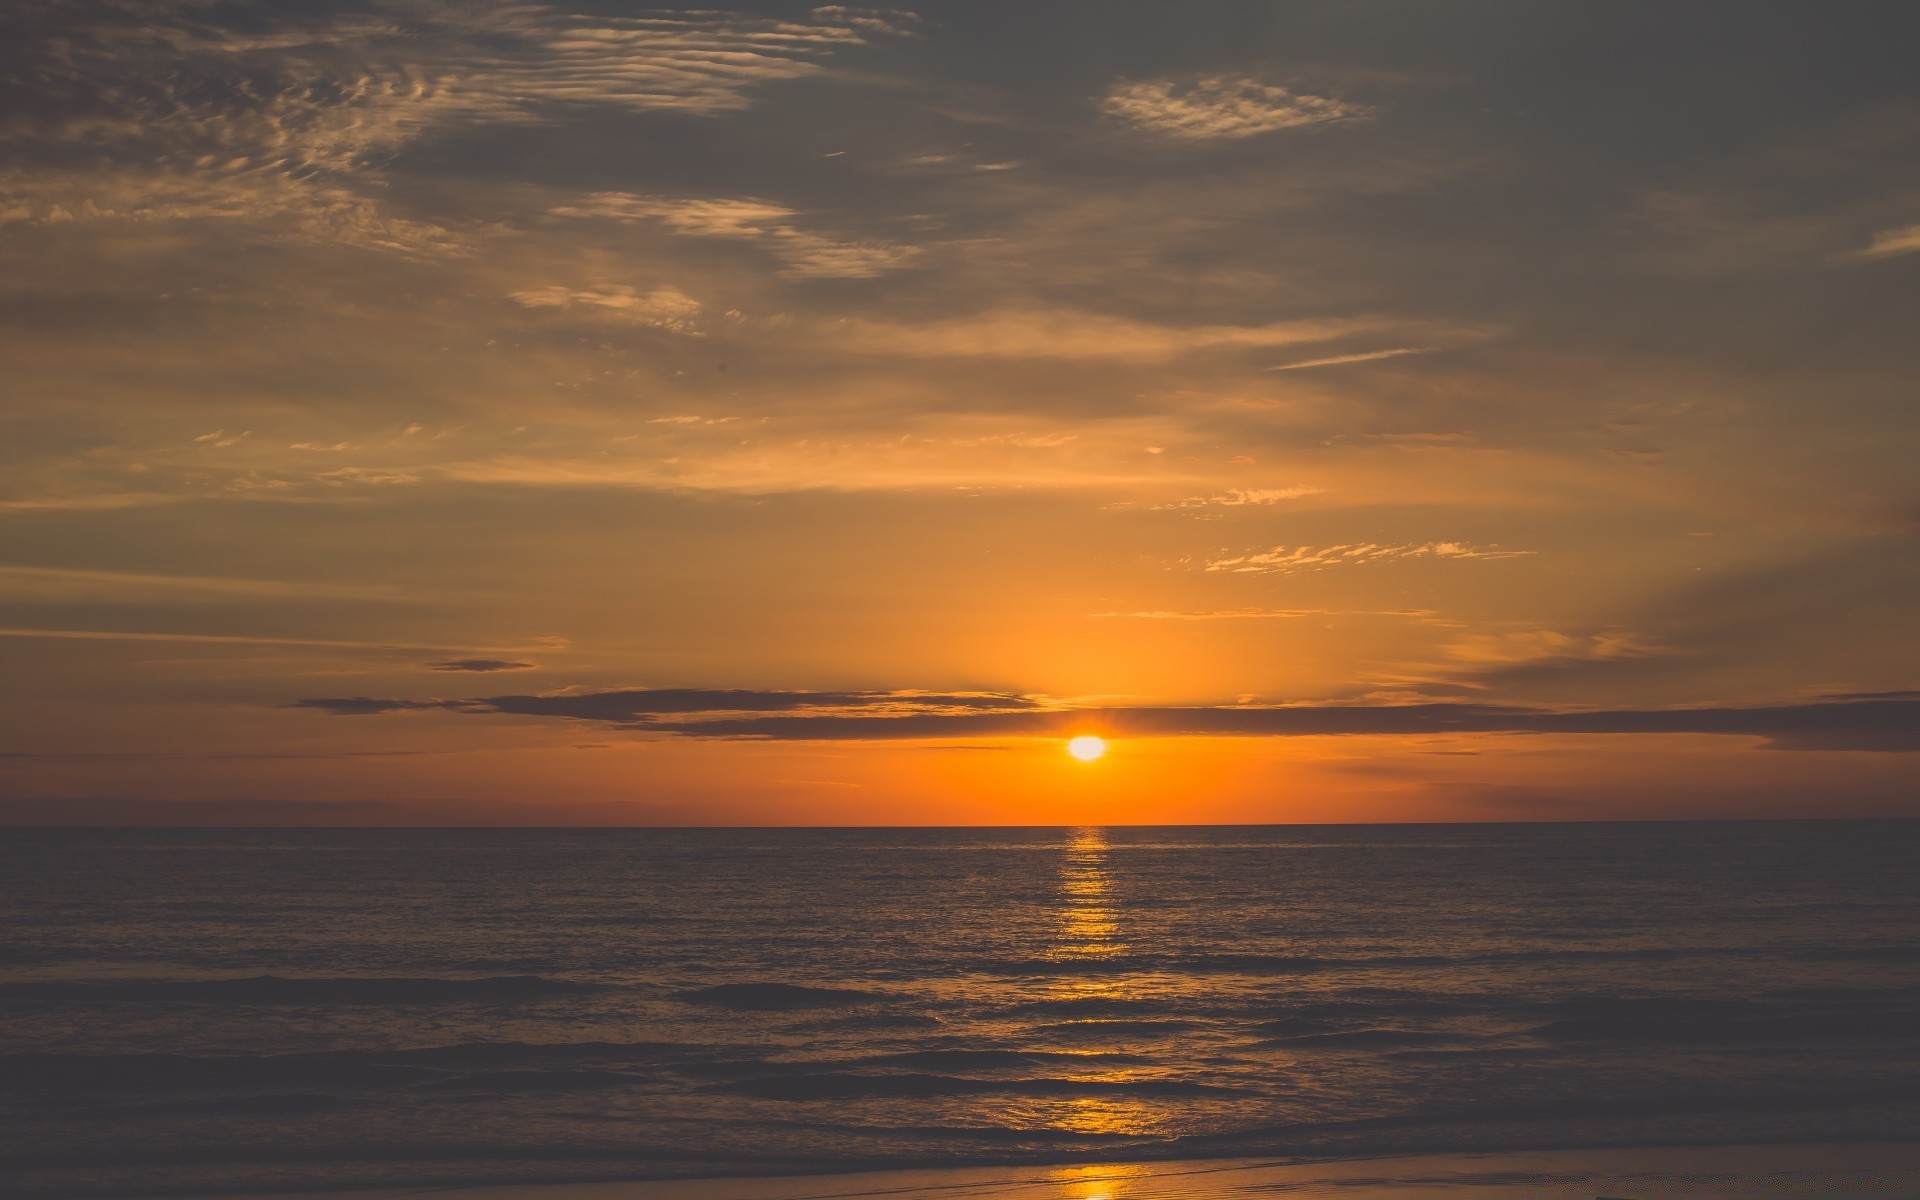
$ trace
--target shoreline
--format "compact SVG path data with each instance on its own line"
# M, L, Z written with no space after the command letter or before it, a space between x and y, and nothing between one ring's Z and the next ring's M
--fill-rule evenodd
M1843 1143L1697 1145L1587 1150L1463 1152L1305 1161L1264 1158L1193 1159L1072 1165L912 1168L834 1174L556 1183L523 1183L225 1194L217 1200L528 1200L1037 1200L1215 1200L1221 1198L1287 1197L1296 1200L1670 1200L1707 1197L1750 1200L1920 1200L1920 1141Z

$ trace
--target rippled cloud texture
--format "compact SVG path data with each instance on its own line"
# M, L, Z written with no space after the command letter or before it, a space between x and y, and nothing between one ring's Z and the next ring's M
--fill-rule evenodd
M1266 4L680 8L381 0L356 4L27 3L0 15L0 645L5 655L0 820L293 821L343 810L394 822L867 822L1473 819L1915 813L1920 492L1914 485L1920 94L1905 56L1914 20L1905 6ZM1068 732L1110 735L1115 750L1091 767L1059 751Z

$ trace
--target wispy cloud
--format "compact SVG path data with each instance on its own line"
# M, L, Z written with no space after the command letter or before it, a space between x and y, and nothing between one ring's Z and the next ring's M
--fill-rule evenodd
M1142 363L1163 362L1194 352L1308 344L1378 329L1390 323L1380 318L1323 318L1273 322L1260 325L1171 325L1068 309L1011 309L916 323L850 319L826 327L824 333L846 348L863 353L923 357L966 357L1020 359L1105 360Z
M1192 622L1234 620L1292 619L1312 617L1374 617L1397 618L1426 622L1434 620L1437 615L1433 610L1415 609L1348 610L1343 609L1295 608L1242 608L1217 610L1154 610L1098 612L1089 615L1099 618L1114 618Z
M1243 138L1274 131L1367 116L1370 109L1331 98L1299 93L1244 77L1209 76L1185 81L1164 78L1117 83L1101 100L1102 111L1143 131L1182 141Z
M1294 547L1278 546L1268 551L1209 559L1206 564L1206 570L1237 573L1281 573L1343 565L1353 565L1412 559L1503 559L1533 555L1535 551L1479 547L1457 542L1430 542L1414 544L1388 545L1360 543L1318 547Z
M799 211L757 198L680 198L620 192L597 193L552 209L552 216L629 222L654 221L676 234L689 237L745 241L758 244L784 264L782 274L797 278L869 278L911 266L923 255L919 248L886 241L836 239L798 227Z
M460 658L434 661L423 664L428 670L440 672L465 673L489 673L537 669L538 664L523 661L487 658Z
M702 310L700 302L669 285L642 292L623 284L594 288L576 288L554 285L510 293L510 299L525 308L585 309L634 323L698 336L696 321Z
M1267 371L1286 371L1369 362L1428 352L1430 348L1420 347L1402 347L1374 351L1319 358L1268 367Z
M63 629L55 628L0 627L0 638L17 638L41 640L113 641L248 646L281 646L416 654L421 653L456 653L471 652L476 648L397 641L388 642L361 640L239 635L220 635L154 631Z
M306 598L366 599L394 602L416 602L419 594L405 594L391 588L324 581L278 580L176 575L88 569L29 566L0 566L0 599L63 602L97 601L118 603L136 600L223 602L251 599L266 601Z
M1150 506L1155 509L1198 509L1272 505L1311 495L1322 494L1324 489L1309 485L1293 485L1279 488L1232 488L1221 494L1188 498Z
M1853 258L1883 258L1920 251L1920 223L1877 232L1867 247L1854 252Z
M1483 666L1504 666L1558 662L1582 662L1651 656L1670 652L1655 641L1634 631L1614 629L1588 633L1568 633L1548 628L1529 628L1467 634L1444 647L1444 654L1455 661Z

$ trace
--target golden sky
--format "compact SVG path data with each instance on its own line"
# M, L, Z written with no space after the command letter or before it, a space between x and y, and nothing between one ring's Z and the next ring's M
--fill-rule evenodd
M1920 557L1916 557L1920 101L1906 6L1296 3L646 9L607 3L24 3L8 5L0 149L0 819L88 823L1108 823L1920 814ZM1110 752L1084 764L1063 752L1071 734L1106 736Z

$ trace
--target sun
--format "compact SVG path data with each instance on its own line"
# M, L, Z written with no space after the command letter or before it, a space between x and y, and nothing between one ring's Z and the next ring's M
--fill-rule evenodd
M1071 756L1083 762L1091 762L1100 758L1106 753L1107 745L1104 739L1096 736L1077 736L1068 741L1066 749Z

